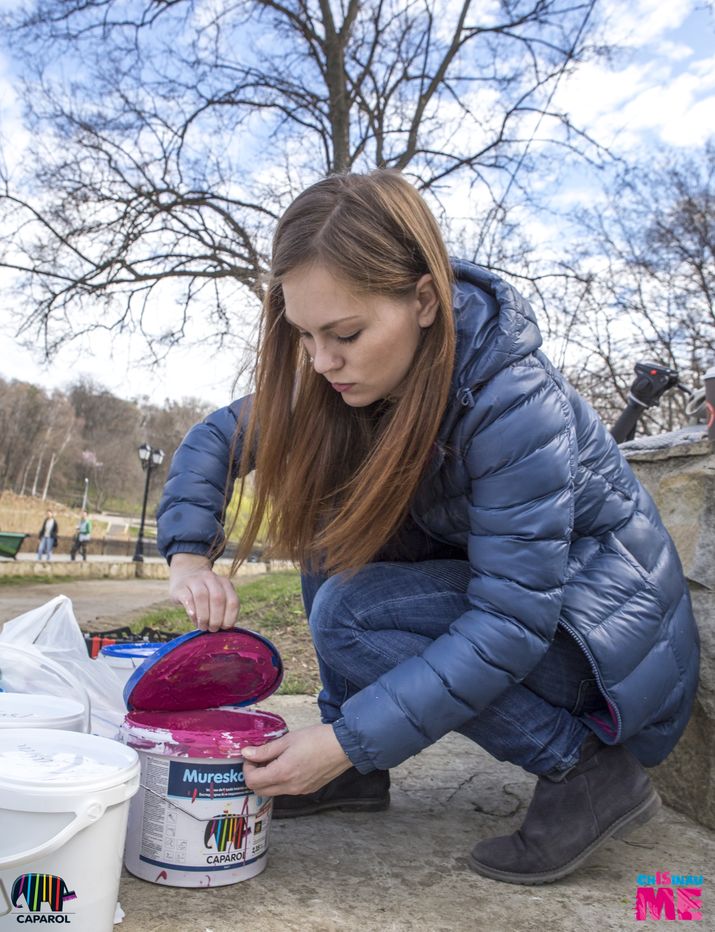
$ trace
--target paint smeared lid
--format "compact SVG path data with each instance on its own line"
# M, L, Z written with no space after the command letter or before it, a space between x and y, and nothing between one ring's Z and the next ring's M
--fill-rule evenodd
M252 705L271 695L279 687L283 674L282 663L277 649L267 638L246 629L235 628L217 632L193 631L161 646L137 668L125 686L124 696L128 710L149 711L183 711Z

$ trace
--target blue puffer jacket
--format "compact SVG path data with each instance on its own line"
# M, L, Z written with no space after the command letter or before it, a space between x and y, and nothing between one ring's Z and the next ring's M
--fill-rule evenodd
M434 540L467 551L473 572L468 592L471 607L419 656L405 661L347 700L342 707L344 723L362 757L353 761L362 771L396 765L480 712L506 688L524 678L544 656L559 624L576 638L589 660L611 716L590 716L588 723L606 743L624 743L645 766L660 763L674 747L689 718L698 681L699 639L679 558L651 499L635 477L597 415L540 353L541 337L529 304L503 280L468 262L455 262L454 306L458 338L452 397L440 428L436 452L413 501L410 518ZM178 551L204 553L220 526L229 444L242 400L215 413L191 431L175 455L158 514L160 548L167 557Z

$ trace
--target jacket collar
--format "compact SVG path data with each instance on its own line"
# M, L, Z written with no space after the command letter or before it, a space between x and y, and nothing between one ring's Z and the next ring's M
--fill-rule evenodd
M450 401L438 433L438 447L446 440L460 416L474 404L473 393L503 368L535 351L543 342L531 305L515 289L493 273L467 260L451 259L455 280L453 291L453 302L456 330L456 349Z

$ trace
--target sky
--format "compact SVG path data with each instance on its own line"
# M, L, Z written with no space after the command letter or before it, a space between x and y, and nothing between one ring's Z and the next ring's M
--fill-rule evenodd
M701 147L715 127L715 15L693 0L633 0L605 0L607 41L620 47L613 60L587 63L560 82L553 102L555 107L568 111L576 123L585 126L592 135L623 156L643 158L644 153L668 147ZM239 360L237 350L226 349L218 351L190 342L171 351L164 362L150 366L145 359L145 346L139 336L118 336L97 332L62 349L49 365L43 363L39 349L20 344L7 321L0 321L0 377L33 382L48 390L65 387L81 376L91 379L123 398L145 397L159 405L166 399L196 398L219 407L246 389L245 384L234 385ZM15 142L20 146L23 134L17 118L12 64L0 55L0 128L5 139L15 134ZM566 201L579 197L579 180L576 176L559 196ZM14 0L0 0L0 8L11 4Z

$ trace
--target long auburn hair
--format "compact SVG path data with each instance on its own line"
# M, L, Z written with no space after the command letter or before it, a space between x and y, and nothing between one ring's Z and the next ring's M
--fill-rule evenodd
M370 561L401 526L428 460L447 404L454 362L455 334L452 305L453 272L439 226L420 194L398 171L381 168L368 174L331 174L299 194L280 219L273 238L271 267L261 319L253 401L247 421L239 423L232 447L230 470L234 470L239 447L238 475L245 477L255 465L254 499L231 572L246 559L259 532L265 527L268 556L294 560L304 568L333 572L357 569ZM403 299L414 295L417 281L426 273L431 274L439 305L434 322L425 329L399 397L356 408L347 405L324 377L315 372L295 330L284 318L283 278L294 269L318 263L357 293ZM245 493L242 477L239 501Z

